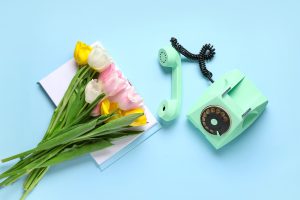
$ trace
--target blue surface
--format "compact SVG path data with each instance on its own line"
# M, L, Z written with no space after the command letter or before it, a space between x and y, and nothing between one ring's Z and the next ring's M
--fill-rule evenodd
M215 59L207 65L214 73L215 78L234 68L238 68L259 87L270 100L266 111L258 121L240 137L220 151L215 151L203 137L187 120L185 115L190 107L207 87L209 83L201 77L197 64L184 62L183 77L183 105L181 117L171 126L161 130L137 148L102 173L88 155L84 157L53 167L40 184L29 196L28 200L70 199L74 200L89 199L131 199L135 200L172 199L220 199L224 200L281 199L300 199L300 180L299 131L300 115L299 102L300 48L299 1L262 1L254 0L245 2L237 1L185 1L178 3L171 1L119 1L51 1L47 3L40 1L2 1L0 15L1 39L0 56L1 60L0 87L1 94L0 103L0 158L5 157L32 147L40 140L52 114L53 107L36 82L70 58L76 41L81 39L89 44L99 39L111 53L124 72L138 88L151 110L155 112L161 100L170 96L170 74L164 73L157 62L157 50L169 42L170 36L176 36L187 48L196 52L206 41L214 44L217 53ZM0 200L14 200L21 196L22 180L0 191ZM0 165L1 172L11 164Z

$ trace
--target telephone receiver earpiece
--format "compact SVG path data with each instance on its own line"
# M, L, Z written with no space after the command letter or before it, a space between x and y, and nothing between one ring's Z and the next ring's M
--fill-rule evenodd
M160 66L168 68L172 68L172 88L171 99L162 101L159 107L158 114L161 119L166 122L169 122L173 120L179 115L181 107L182 84L182 73L181 58L179 53L170 45L169 45L164 48L160 49L158 54Z

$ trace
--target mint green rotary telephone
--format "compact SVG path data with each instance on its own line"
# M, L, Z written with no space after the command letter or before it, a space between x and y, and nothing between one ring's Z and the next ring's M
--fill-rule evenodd
M181 67L181 63L178 59L179 53L180 53L189 59L198 61L202 74L212 83L188 113L188 118L196 128L200 130L211 144L217 149L219 149L237 137L252 124L262 113L265 109L268 102L267 98L255 87L253 83L249 80L240 71L235 70L226 74L215 82L212 79L212 73L206 69L205 62L213 58L216 50L209 44L204 45L199 54L192 54L180 45L175 38L171 38L172 47L167 47L167 52L171 52L171 58L175 58L177 65ZM166 103L166 101L161 104L159 112L159 116L164 120L170 121L176 118L180 111L180 103L174 104ZM180 91L175 94L181 94L181 71L179 71L176 78L180 77L177 84L172 84L172 91ZM163 58L161 49L159 55L160 59L160 63L164 66ZM181 102L180 96L176 96L177 102ZM165 110L168 114L164 114Z
M208 88L188 113L188 118L205 136L212 145L217 149L221 148L239 135L253 123L263 112L268 102L267 98L238 70L234 70L216 81Z

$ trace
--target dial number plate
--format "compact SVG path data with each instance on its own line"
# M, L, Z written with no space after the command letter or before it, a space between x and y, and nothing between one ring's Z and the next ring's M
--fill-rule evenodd
M221 135L227 132L230 126L230 118L228 113L222 108L218 106L207 106L202 112L200 118L201 123L204 129L211 134L216 135Z

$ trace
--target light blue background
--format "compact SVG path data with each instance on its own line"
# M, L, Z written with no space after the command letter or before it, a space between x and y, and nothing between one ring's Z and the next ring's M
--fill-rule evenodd
M0 69L0 124L0 158L5 157L33 147L40 140L52 114L53 107L36 82L72 57L75 41L80 40L91 43L99 39L111 53L122 69L141 93L150 109L155 112L161 100L170 96L170 74L163 72L157 62L157 50L168 43L171 36L176 36L181 43L193 52L198 52L203 44L209 42L216 47L216 57L208 65L216 78L234 68L239 68L258 86L269 99L269 104L265 113L254 125L236 140L220 151L215 151L199 132L187 121L186 114L189 108L210 84L200 74L197 63L183 63L183 104L181 117L172 125L160 131L111 167L102 173L88 155L84 157L53 167L40 184L27 199L32 200L130 199L134 200L173 199L221 199L225 200L282 199L299 200L300 177L299 134L300 114L299 104L300 48L299 1L222 1L131 1L47 1L0 1ZM14 200L20 198L22 181L0 191L0 200ZM0 165L1 172L12 164Z

